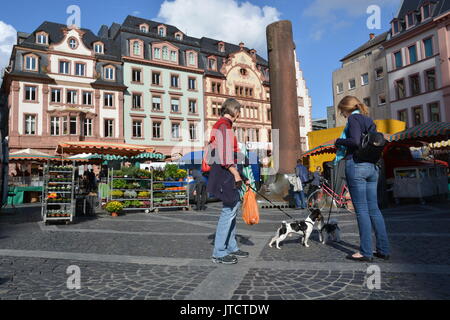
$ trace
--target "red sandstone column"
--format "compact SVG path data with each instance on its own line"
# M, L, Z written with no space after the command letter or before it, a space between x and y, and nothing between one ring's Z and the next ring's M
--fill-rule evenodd
M301 153L298 106L297 96L296 79L295 58L294 53L295 47L293 39L292 25L290 21L280 21L267 26L267 33L271 91L272 129L279 129L279 174L286 174L293 173ZM274 146L274 152L276 152L276 146Z

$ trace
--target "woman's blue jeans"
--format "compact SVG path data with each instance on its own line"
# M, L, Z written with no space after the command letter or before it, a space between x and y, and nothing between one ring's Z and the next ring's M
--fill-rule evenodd
M384 219L378 206L377 193L377 189L379 174L379 169L375 164L369 163L355 163L353 159L346 160L346 177L348 186L356 213L360 236L360 253L366 257L373 257L372 242L372 228L375 232L376 240L376 248L377 252L386 255L390 255L389 243Z
M236 238L236 221L237 213L241 206L241 202L238 202L234 208L223 206L220 218L218 224L215 239L215 245L213 253L213 258L222 258L232 253L239 251L239 249Z

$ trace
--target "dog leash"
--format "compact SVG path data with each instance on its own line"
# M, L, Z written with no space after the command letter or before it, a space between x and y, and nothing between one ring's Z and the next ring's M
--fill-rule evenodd
M267 201L273 206L279 210L288 217L293 220L295 220L294 218L283 210L282 210L280 206L276 206L273 202L257 191L251 186L249 185L248 187L252 190L258 195L260 196Z

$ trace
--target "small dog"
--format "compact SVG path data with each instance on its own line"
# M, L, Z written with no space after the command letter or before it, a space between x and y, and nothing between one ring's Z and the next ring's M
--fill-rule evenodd
M302 243L305 247L309 247L308 242L310 236L313 231L316 224L319 231L320 242L323 242L322 235L320 231L325 227L324 219L319 209L314 209L307 219L303 221L296 221L291 223L283 222L281 228L279 228L275 237L271 241L269 245L271 248L275 242L277 249L281 249L279 245L283 241L292 233L302 235L302 240L301 238Z
M340 229L338 225L338 221L336 219L332 219L320 229L320 237L322 240L322 244L324 244L329 240L331 240L337 242L341 242L340 237Z

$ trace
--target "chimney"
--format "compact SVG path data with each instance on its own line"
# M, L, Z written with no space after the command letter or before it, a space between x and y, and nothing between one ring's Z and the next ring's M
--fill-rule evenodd
M375 38L375 34L374 33L370 33L370 40L373 40Z
M244 48L245 44L242 42L239 44L240 48L241 51L245 49Z

